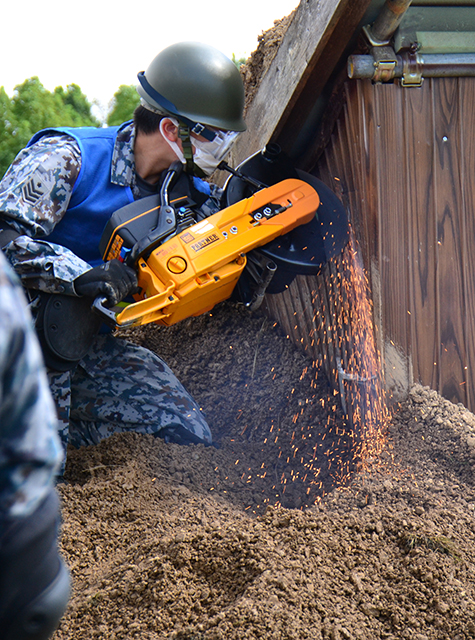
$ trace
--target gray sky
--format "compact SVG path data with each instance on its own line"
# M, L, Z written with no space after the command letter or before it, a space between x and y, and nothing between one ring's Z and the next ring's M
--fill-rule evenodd
M194 40L213 45L230 57L234 54L238 57L247 56L256 49L258 36L273 25L274 21L286 16L299 4L299 0L149 0L138 0L134 2L90 0L69 3L57 0L45 0L41 2L27 0L23 2L7 2L2 8L2 35L0 39L0 84L11 97L15 85L22 83L25 79L36 75L48 90L73 83L78 84L91 101L98 100L104 110L120 84L135 84L137 72L145 69L156 54L170 44L183 40Z

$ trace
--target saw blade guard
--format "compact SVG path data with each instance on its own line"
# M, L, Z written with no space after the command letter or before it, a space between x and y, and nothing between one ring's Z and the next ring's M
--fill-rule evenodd
M254 154L237 167L238 172L245 176L251 176L254 181L268 185L272 185L289 178L299 179L313 186L319 195L320 203L315 216L307 223L297 227L283 236L271 241L259 249L259 254L276 264L276 271L267 289L267 293L279 293L286 289L297 275L315 275L328 260L340 254L349 240L349 223L346 210L339 198L327 185L313 175L296 168L281 151L278 145L271 143L264 149ZM238 175L232 175L225 184L223 198L223 206L229 206L254 192L254 186ZM244 273L235 295L245 297L246 273Z

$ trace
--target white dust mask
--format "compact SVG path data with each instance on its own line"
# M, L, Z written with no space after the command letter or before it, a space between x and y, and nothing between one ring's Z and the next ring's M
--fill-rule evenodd
M191 142L195 150L193 157L194 162L203 172L207 176L211 175L228 153L239 134L233 131L226 132L222 131L217 131L213 141L199 140L195 137L191 137Z

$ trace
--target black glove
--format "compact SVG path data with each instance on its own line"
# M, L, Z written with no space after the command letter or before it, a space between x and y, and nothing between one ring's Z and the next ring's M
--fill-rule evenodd
M81 296L88 296L94 298L104 296L110 306L116 305L128 295L137 290L138 285L136 273L133 269L116 259L105 263L105 264L95 267L80 276L74 280L74 288L77 294Z

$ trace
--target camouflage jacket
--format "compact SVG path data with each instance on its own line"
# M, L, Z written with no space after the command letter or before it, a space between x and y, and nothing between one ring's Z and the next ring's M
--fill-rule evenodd
M76 140L67 134L43 136L39 141L19 153L0 183L0 217L22 235L7 245L4 251L26 288L38 289L52 293L63 293L74 295L73 280L91 267L67 248L48 241L48 236L67 211L75 182L81 169L81 153ZM113 153L111 172L111 181L116 184L130 187L136 200L141 196L136 180L134 154L135 129L133 123L125 123L119 129ZM215 185L210 185L210 196L201 208L204 215L209 215L219 210L220 189Z
M56 412L50 392L41 354L25 299L17 278L0 251L0 532L3 521L8 517L21 517L31 514L54 486L54 477L63 457L62 448L57 432Z

